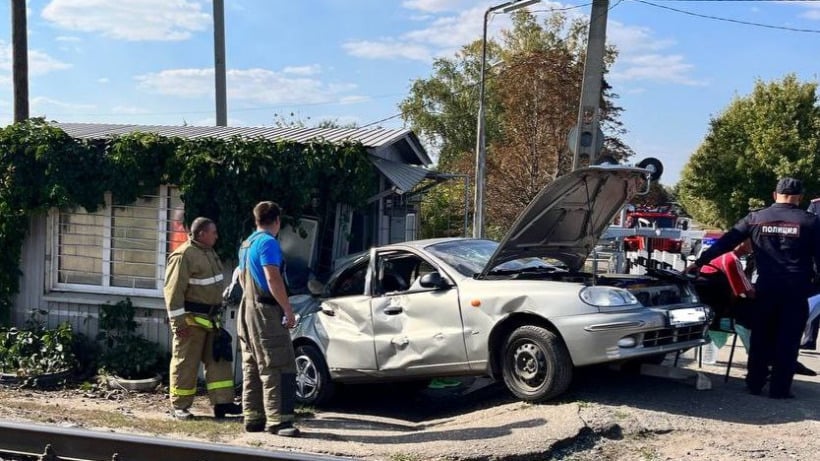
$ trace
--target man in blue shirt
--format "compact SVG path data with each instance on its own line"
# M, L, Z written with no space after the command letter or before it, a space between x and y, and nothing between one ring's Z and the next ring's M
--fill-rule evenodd
M263 430L282 436L293 437L298 436L300 431L293 425L296 387L295 380L295 358L289 330L295 326L294 312L289 302L281 270L283 263L282 250L276 237L281 227L281 210L275 202L265 201L257 204L253 211L257 228L241 245L239 253L240 282L243 288L243 294L238 313L238 336L242 345L243 369L243 396L245 428L249 432L259 432Z

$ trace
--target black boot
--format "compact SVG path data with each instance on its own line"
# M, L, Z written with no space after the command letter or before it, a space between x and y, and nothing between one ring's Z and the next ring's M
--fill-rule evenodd
M216 419L224 419L228 415L242 415L242 409L241 405L234 403L223 403L221 404L216 404L214 407L214 415Z
M813 370L810 369L801 363L797 361L796 367L795 374L810 376L817 376L817 373Z

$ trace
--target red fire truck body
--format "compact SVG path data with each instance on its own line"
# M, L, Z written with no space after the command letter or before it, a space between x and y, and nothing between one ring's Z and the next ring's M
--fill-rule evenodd
M633 228L653 228L657 229L664 228L677 228L678 220L678 213L671 207L648 207L640 206L627 210L624 227ZM624 246L626 251L651 250L665 251L672 253L681 253L682 240L669 238L647 237L638 235L630 236L624 237Z

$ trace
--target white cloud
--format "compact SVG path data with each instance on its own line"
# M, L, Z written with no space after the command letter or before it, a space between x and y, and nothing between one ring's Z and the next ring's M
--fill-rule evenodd
M405 7L426 11L454 11L446 15L430 15L426 17L429 24L425 27L413 30L396 37L389 37L376 41L349 41L342 46L349 54L360 58L375 59L401 58L414 60L429 61L436 56L452 55L463 46L481 38L485 10L494 3L487 1L475 6L475 2L460 2L456 0L409 0L404 3ZM511 22L509 14L500 13L491 16L488 25L488 35L495 38L501 29L510 27ZM561 3L548 1L529 7L531 11L541 11L554 7L560 7Z
M78 42L82 41L82 39L78 37L74 36L58 36L54 38L56 39L55 40L59 42Z
M61 61L39 50L28 50L28 69L30 77L44 75L54 71L68 69L71 65ZM6 85L11 82L12 58L12 49L10 45L0 39L0 85Z
M609 75L613 81L649 81L688 85L702 85L706 83L691 77L695 66L688 62L685 57L679 54L670 54L663 52L676 44L674 40L656 38L651 28L638 26L628 26L616 21L611 21L608 27L607 39L617 47L619 55Z
M98 78L97 81L98 83L105 84L109 83L109 78L105 77L100 77L102 78Z
M804 12L800 14L800 17L813 20L813 21L820 20L820 6L816 3L802 3L799 5L809 10Z
M233 101L249 101L266 104L310 104L335 102L345 93L357 88L354 84L327 83L315 78L293 77L281 72L276 72L266 69L255 68L251 69L232 69L227 72L228 98ZM193 98L213 95L214 70L210 68L201 69L172 69L154 73L136 76L139 88L148 92L173 96Z
M130 115L138 115L150 113L147 109L141 107L133 106L125 106L119 105L121 106L114 106L110 111L115 114Z
M95 109L96 105L92 104L68 102L42 96L38 96L31 99L32 112L36 112L44 110L47 107L54 107L65 110L75 111Z
M689 76L694 66L686 62L684 57L680 55L644 54L636 56L621 58L621 66L617 69L613 69L611 75L613 80L647 80L658 81L688 85L705 85L704 81L699 81Z
M198 1L184 0L132 0L122 1L100 0L52 0L42 11L42 17L62 28L70 30L99 33L110 38L134 41L145 40L184 40L190 37L193 33L210 27L211 21L210 15L202 11L203 4Z
M465 4L465 0L405 0L402 4L403 7L410 9L431 12L438 12L459 10L462 9Z
M392 59L396 58L425 61L429 61L433 58L427 46L417 44L403 43L391 40L381 41L368 41L364 40L349 42L343 44L343 49L352 56L369 59Z
M321 66L317 64L301 66L291 66L285 67L282 71L283 73L288 74L306 76L315 75L321 73Z

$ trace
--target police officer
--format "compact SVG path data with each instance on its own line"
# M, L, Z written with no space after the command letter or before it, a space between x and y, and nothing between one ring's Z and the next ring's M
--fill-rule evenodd
M164 289L164 295L173 335L170 369L170 395L174 417L178 419L191 419L190 407L194 399L200 361L205 365L206 387L217 418L223 418L228 414L241 414L241 407L233 402L234 398L233 370L230 361L216 361L213 356L213 344L215 333L214 317L218 315L222 300L223 270L221 262L213 248L218 236L216 224L208 218L198 217L193 221L189 239L173 251L168 259Z
M257 204L253 211L257 230L242 243L239 253L240 278L243 289L243 294L238 313L238 336L242 345L243 373L243 396L245 430L249 432L267 431L281 436L296 437L301 432L293 425L296 387L295 376L296 370L294 352L289 332L295 325L295 317L288 298L282 274L283 256L277 237L281 226L280 209L276 202L264 201Z
M751 319L751 333L746 384L751 394L759 395L766 382L769 362L772 366L769 396L773 398L792 398L791 386L796 366L800 339L808 317L807 300L811 292L815 261L820 261L820 217L798 208L803 192L802 181L786 177L778 181L774 195L775 203L767 208L752 212L741 220L712 246L704 252L688 270L701 267L716 257L730 250L745 239L750 237L758 266L756 315Z

